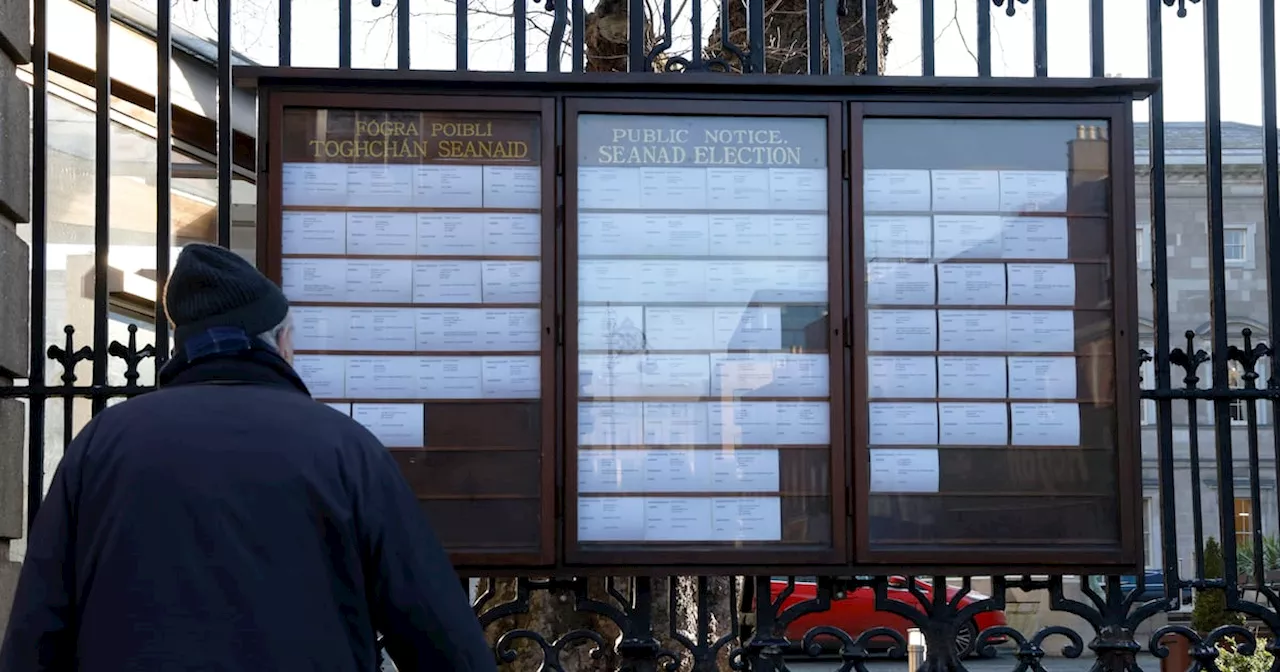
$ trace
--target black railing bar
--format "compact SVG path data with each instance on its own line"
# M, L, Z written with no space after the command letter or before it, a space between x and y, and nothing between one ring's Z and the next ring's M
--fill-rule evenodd
M216 124L217 138L218 199L217 208L217 244L230 249L233 212L233 192L232 187L234 160L233 151L233 101L234 91L232 79L232 34L231 1L218 2L218 53L217 76L218 108Z
M111 120L110 33L112 25L110 0L98 0L95 6L96 60L95 175L94 278L92 383L101 387L106 384L108 363L108 310L107 301L110 241L111 136ZM91 411L95 414L103 408L101 401L95 400Z
M747 0L745 4L747 9L747 29L749 68L744 68L744 72L749 72L753 74L764 74L766 70L767 57L765 44L764 29L765 0Z
M117 397L130 397L155 391L155 386L114 386L92 387L73 385L45 386L37 388L15 387L0 387L0 399L12 398L17 399L44 400L60 398L68 398L91 399ZM19 393L24 390L31 390L25 393Z
M1280 261L1280 255L1273 252L1280 243L1280 236L1275 235L1280 224L1280 133L1277 129L1276 42L1275 26L1276 16L1274 0L1261 0L1260 8L1261 47L1264 161L1264 237L1267 253L1267 278L1269 333L1274 335L1280 327ZM1273 454L1276 459L1276 482L1280 484L1280 432L1273 432ZM1273 351L1269 359L1270 381L1280 381L1280 360ZM1273 419L1280 411L1280 403L1273 402L1271 410Z
M1036 77L1048 77L1048 24L1046 0L1033 0L1034 48L1034 73Z
M45 333L46 307L48 192L47 166L48 154L48 0L33 0L31 9L33 32L31 55L33 69L31 174L31 262L29 345L30 349L29 380L44 386L46 373ZM43 493L44 468L45 444L45 405L43 399L34 399L28 405L28 456L27 473L29 486L26 493L27 527L31 526L39 510ZM0 387L0 391L17 388Z
M1203 517L1199 418L1196 401L1188 400L1187 405L1187 433L1190 465L1192 504L1192 521L1194 544L1193 560L1195 577L1204 578L1204 524ZM1168 484L1171 489L1175 477L1174 472L1171 468L1166 479L1162 473L1161 486ZM1172 441L1168 444L1162 444L1162 449L1172 450Z
M806 0L806 18L807 38L809 46L808 53L808 74L812 76L823 74L822 41L822 21L821 10L822 0ZM697 7L700 3L694 1L693 6ZM694 45L699 44L695 38ZM694 54L699 50L694 49ZM700 10L698 19L700 22Z
M1104 0L1090 0L1090 54L1091 76L1097 78L1105 77L1105 16L1103 4Z
M468 0L453 0L455 7L455 33L456 41L455 50L456 56L455 71L462 72L469 70L468 51L469 42L468 19Z
M286 67L291 64L291 36L292 0L279 0L278 17L278 56L279 66Z
M828 65L827 72L832 75L843 76L845 72L845 54L843 34L839 21L840 0L823 0L823 24L827 51ZM722 41L728 45L727 22L722 22ZM726 0L720 4L726 8L732 4Z
M690 24L691 32L691 48L690 60L692 67L695 71L702 71L703 63L702 2L690 2L691 12ZM807 0L808 23L810 46L810 74L821 74L821 35L817 31L821 28L817 19L817 5L819 0ZM817 72L813 71L815 50L818 55Z
M411 21L410 0L396 0L397 55L397 67L401 70L411 70Z
M527 72L527 45L528 39L527 0L513 0L513 15L512 20L514 37L514 45L513 71L519 73ZM548 52L559 53L559 45L548 41ZM550 2L554 0L546 0Z
M879 50L879 31L878 0L864 0L863 25L865 39L864 58L864 67L861 74L874 75L880 75ZM922 6L922 14L926 8Z
M1149 400L1178 399L1207 401L1224 400L1230 401L1243 400L1280 400L1280 388L1267 389L1259 388L1254 389L1236 388L1222 389L1206 388L1161 390L1149 389L1140 390L1140 398Z
M935 75L936 69L936 47L935 8L933 2L921 1L921 46L922 76L931 77Z
M548 0L546 7L548 11L552 11L554 15L546 50L546 73L558 73L562 72L565 49L564 38L569 18L570 8L566 6L566 0Z
M352 51L353 15L352 0L338 0L339 34L339 69L348 69L352 68Z
M171 226L172 132L171 82L172 28L170 2L158 2L157 7L157 92L155 105L157 166L156 171L156 293L155 300L156 306L162 306L164 288L167 283L170 266ZM163 365L169 350L169 326L165 311L161 309L156 311L154 322L155 338L155 351L160 355L156 361L157 367Z
M584 0L572 0L571 33L571 45L572 65L571 72L576 73L582 73L585 66L585 11ZM697 6L698 2L693 4Z
M1249 400L1246 407L1249 484L1251 507L1250 523L1252 530L1252 557L1255 581L1262 583L1265 577L1265 567L1263 563L1262 502L1261 496L1260 465L1257 411L1257 400ZM1252 386L1254 381L1247 377L1245 385Z
M1214 385L1221 385L1229 375L1225 264L1221 100L1218 0L1203 0L1205 124L1206 198L1210 254L1210 277L1212 325L1212 346L1211 361ZM1214 401L1215 444L1219 474L1219 521L1221 533L1225 576L1237 576L1237 567L1234 510L1234 471L1229 400L1217 397ZM1228 605L1237 597L1234 586L1227 586Z
M646 17L645 4L644 0L625 0L628 4L628 72L644 72L646 50L644 25Z
M991 3L987 0L980 0L976 1L977 13L978 39L978 77L990 77L992 66L991 39Z

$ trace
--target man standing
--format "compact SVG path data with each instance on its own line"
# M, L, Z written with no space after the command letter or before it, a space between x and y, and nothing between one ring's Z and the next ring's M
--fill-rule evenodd
M0 660L4 672L57 671L375 671L377 664L375 632L383 634L388 652L400 671L494 671L496 664L450 562L392 457L374 436L350 418L313 400L292 367L292 332L288 304L280 289L237 255L216 246L190 245L181 252L165 292L165 309L175 329L176 356L159 373L159 390L106 410L89 423L68 448L32 529Z

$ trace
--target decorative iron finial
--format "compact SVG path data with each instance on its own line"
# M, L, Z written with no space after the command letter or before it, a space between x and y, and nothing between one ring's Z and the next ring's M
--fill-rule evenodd
M1254 345L1251 340L1252 330L1246 326L1242 331L1244 347L1229 346L1227 355L1228 360L1237 362L1244 368L1243 377L1246 389L1255 389L1255 381L1261 376L1256 370L1256 366L1261 357L1271 356L1271 349L1266 344L1260 343Z
M78 350L74 350L74 336L75 328L67 324L64 328L65 338L65 347L59 347L55 345L49 347L47 351L48 358L59 363L63 369L61 379L64 385L71 386L76 382L75 368L78 363L89 359L93 356L92 349L87 346L82 347Z
M138 369L140 362L145 359L154 356L155 350L152 345L147 345L140 349L137 348L137 326L131 323L128 327L128 346L123 345L117 341L113 341L108 348L108 355L124 360L126 364L126 370L124 375L126 380L126 387L137 387L137 381L140 376Z
M1185 18L1187 15L1186 5L1188 0L1162 0L1167 7L1173 7L1176 2L1177 8L1177 14L1178 18ZM1200 0L1189 0L1190 4L1199 4Z
M1198 367L1209 360L1209 355L1203 350L1194 350L1194 343L1195 331L1188 330L1184 333L1187 343L1186 351L1178 347L1169 354L1169 363L1182 367L1187 373L1183 380L1187 389L1194 389L1199 381L1197 374Z
M1005 14L1010 17L1015 16L1016 10L1015 0L993 0L994 5L997 7L1005 7ZM1027 4L1030 0L1016 0L1022 4Z

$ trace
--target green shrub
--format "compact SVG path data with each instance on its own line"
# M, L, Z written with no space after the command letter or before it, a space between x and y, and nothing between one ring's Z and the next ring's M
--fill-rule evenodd
M1220 672L1270 672L1273 661L1273 655L1266 650L1269 641L1258 637L1256 649L1252 655L1245 655L1237 652L1234 640L1227 638L1226 642L1217 646L1219 654L1216 662Z
M1225 591L1220 588L1197 589L1192 616L1192 627L1203 635L1223 625L1240 625L1244 621L1239 614L1227 610ZM1222 549L1215 538L1211 537L1205 542L1204 553L1204 578L1208 580L1224 578L1224 565Z
M1280 537L1272 536L1263 536L1263 554L1264 572L1280 570ZM1250 539L1238 545L1237 552L1237 562L1239 574L1251 577L1254 575L1254 562L1252 540Z

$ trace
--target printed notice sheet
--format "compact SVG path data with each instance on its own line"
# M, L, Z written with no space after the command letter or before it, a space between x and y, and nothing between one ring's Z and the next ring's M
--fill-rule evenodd
M970 398L979 399L998 399L1005 398L1007 393L1005 357L964 356L939 356L937 360L938 372L938 397L956 399Z
M1006 311L996 310L938 310L939 336L939 349L943 351L968 352L997 352L1006 350Z
M1014 352L1075 352L1075 337L1074 314L1071 310L1049 310L1047 311L1009 311L1007 316L1008 350Z
M865 212L929 212L932 208L930 170L872 170L864 170L863 200Z
M343 307L316 307L296 306L291 309L294 321L294 346L296 350L344 350L348 348L348 338L350 323L350 310Z
M882 259L928 259L932 258L933 240L933 219L928 216L868 216L864 218L865 240L865 256L867 260Z
M424 407L420 404L357 404L352 405L352 417L371 432L387 448L405 447L418 448L425 446L424 437Z
M873 304L908 305L933 305L936 298L934 265L926 263L897 263L869 262L867 266L867 302ZM1003 291L1003 277L1000 287Z
M1010 356L1008 360L1009 382L1009 399L1075 399L1077 395L1077 361L1075 357L1020 357Z
M1074 306L1076 302L1076 270L1073 264L1008 264L1008 304L1013 305L1046 306Z
M934 239L933 258L938 260L959 259L1000 259L1003 253L1002 232L1003 223L1000 217L985 215L937 215L933 218L934 226L933 235Z
M578 497L578 539L585 542L622 541L637 541L644 540L646 535L645 499L641 497Z
M282 253L287 255L292 254L346 254L347 238L346 230L347 216L342 212L299 212L287 211L282 214Z
M868 377L871 398L909 398L932 399L938 397L937 364L936 358L931 356L870 356L868 360Z
M1028 259L1059 260L1068 258L1069 250L1068 225L1066 218L1010 217L1003 220L1003 257L1007 259Z
M934 351L938 349L937 310L876 310L868 310L868 349L872 351L897 352L926 351Z
M346 374L345 376L346 358L340 356L294 355L293 367L309 390L313 398L320 399L345 398Z
M937 449L893 449L877 448L869 450L871 465L870 488L872 493L934 493L939 491L939 458Z
M938 264L938 303L948 305L1005 305L1006 287L1005 264Z
M645 451L637 450L589 449L580 447L577 454L578 493L620 493L643 492L645 471Z
M939 435L938 408L937 403L900 402L872 402L870 406L870 416L869 423L870 443L874 445L937 445Z
M1005 212L1063 212L1067 211L1068 187L1068 175L1066 171L1000 171L1000 194L1001 210Z
M995 171L969 170L932 170L931 174L932 186L932 208L934 212L997 212L1000 208L1000 192L999 173Z
M940 402L938 408L940 423L940 443L958 445L1006 445L1008 441L1008 411L1005 403L970 403Z
M1012 444L1017 445L1042 446L1076 446L1080 444L1080 426L1079 405L1075 403L1011 403L1010 407L1012 423Z

